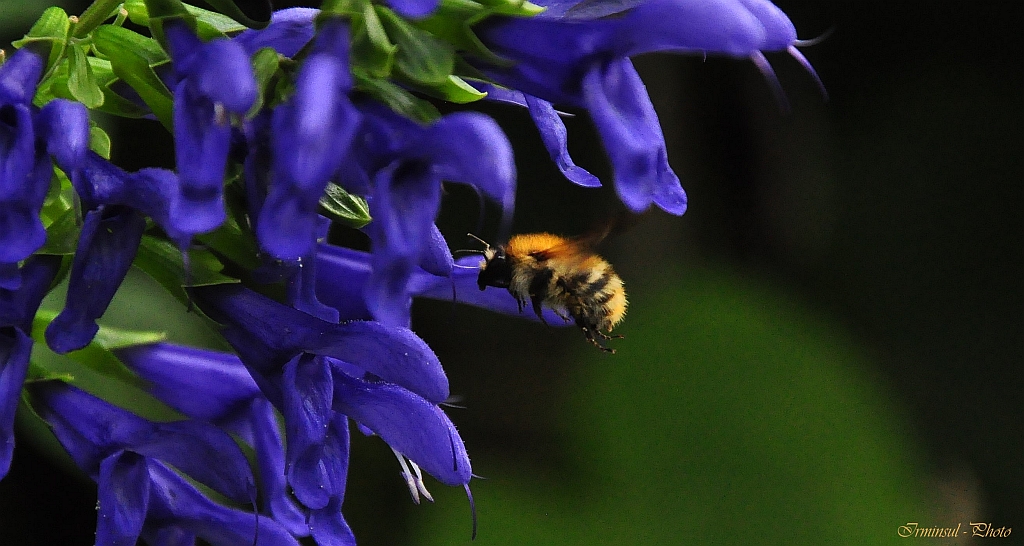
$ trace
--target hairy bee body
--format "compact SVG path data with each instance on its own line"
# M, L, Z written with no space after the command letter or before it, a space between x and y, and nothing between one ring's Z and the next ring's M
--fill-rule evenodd
M546 305L565 320L573 320L583 331L589 341L608 353L615 351L601 345L597 338L609 339L616 336L607 335L624 317L628 305L623 283L610 264L579 241L545 233L519 235L512 237L506 245L486 248L477 284L482 291L487 285L506 289L517 299L521 312L529 300L535 313L543 322L542 307Z

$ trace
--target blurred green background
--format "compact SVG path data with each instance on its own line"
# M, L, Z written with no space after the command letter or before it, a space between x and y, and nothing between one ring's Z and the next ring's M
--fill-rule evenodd
M636 61L659 112L673 165L690 197L690 211L679 219L655 211L601 249L626 281L631 304L614 357L597 352L573 329L556 329L445 303L420 301L415 308L415 329L436 349L465 408L448 410L467 444L478 479L472 483L481 528L475 544L899 544L896 528L909 522L944 527L981 521L1024 530L1024 454L1021 399L1024 356L1024 190L1024 76L1020 60L1024 9L1019 2L780 2L805 39L834 30L824 42L805 50L827 86L832 100L822 103L810 78L786 55L770 55L793 109L783 114L750 62L651 55ZM362 544L470 544L470 514L463 492L428 481L437 503L413 506L389 450L376 438L355 437L345 513ZM20 435L11 474L0 485L0 545L92 544L95 487L41 455L28 435ZM489 108L516 144L521 178L516 230L582 233L616 213L614 192L576 188L558 177L525 114L510 108ZM114 136L116 157L132 167L172 164L169 141L145 124L131 124ZM440 220L453 245L476 224L475 197L453 186ZM587 118L568 120L573 158L604 178L609 169ZM3 44L15 39L48 2L4 1ZM129 293L112 310L112 324L162 323Z

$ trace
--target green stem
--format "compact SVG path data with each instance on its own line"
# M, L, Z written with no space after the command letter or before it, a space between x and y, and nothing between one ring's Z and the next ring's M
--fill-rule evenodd
M96 0L79 16L78 21L73 30L73 36L79 38L84 37L100 25L113 14L119 5L123 3L123 0Z

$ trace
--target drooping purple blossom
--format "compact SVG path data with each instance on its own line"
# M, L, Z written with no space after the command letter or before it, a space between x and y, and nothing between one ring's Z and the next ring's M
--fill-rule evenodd
M349 38L347 22L332 17L324 23L319 30L311 55L305 59L297 77L295 93L290 100L273 110L271 126L272 175L266 199L262 204L257 221L257 235L263 249L276 259L297 259L310 255L315 245L318 221L317 206L327 184L335 175L346 155L359 123L358 114L347 96L353 82L348 68Z
M252 503L255 495L253 478L244 454L227 433L207 423L191 420L162 423L151 422L58 380L32 383L29 388L36 411L49 425L76 464L96 481L98 489L97 545L132 544L142 537L148 541L158 536L179 535L194 541L197 537L217 546L250 543L272 545L299 544L284 527L268 517L258 520L253 514L214 503L170 467L238 503Z
M208 422L236 434L254 449L260 480L260 497L263 501L262 512L276 520L295 536L306 536L310 533L305 522L305 516L289 495L285 474L284 443L273 409L236 355L165 343L124 347L116 351L118 358L147 383L147 390L159 400L190 418Z
M44 58L29 47L19 50L0 67L0 265L11 264L25 259L44 244L46 235L39 214L52 178L51 154L68 173L76 169L88 146L88 125L86 109L81 104L63 100L53 100L40 110L31 103L44 66Z
M174 87L174 127L176 166L181 183L179 199L172 203L171 215L190 235L211 231L223 223L226 217L223 200L224 175L231 141L230 114L243 115L257 99L257 86L248 55L242 45L231 40L219 39L204 43L181 21L171 20L164 28L177 81Z
M64 353L83 348L92 340L99 328L96 320L103 315L131 266L146 226L145 218L136 210L126 207L114 205L103 205L87 213L72 267L68 290L70 294L61 313L51 322L46 331L47 344L57 353Z
M538 320L532 313L522 314L515 300L504 293L494 290L480 291L477 287L480 257L470 256L454 261L449 272L432 272L420 265L414 269L401 297L405 301L415 297L457 302L511 315L521 315L530 320ZM371 274L373 257L371 253L329 245L321 244L318 248L318 300L338 309L342 315L354 319L372 319L363 290ZM545 308L543 312L547 323L554 326L565 324L552 310ZM408 320L409 309L405 306L393 320Z
M654 51L719 54L752 59L763 71L767 65L762 51L786 50L810 67L793 46L797 43L795 29L783 13L767 0L649 0L642 2L553 2L551 14L530 18L497 17L486 21L477 28L482 41L498 55L512 61L509 65L483 66L499 83L549 103L562 104L588 110L611 158L617 193L630 210L640 212L654 204L672 214L683 214L687 198L668 162L663 134L643 84L628 57ZM536 103L529 105L551 155L570 179L579 183L578 174L564 157L564 127L545 104Z
M33 318L42 300L59 270L61 259L55 256L33 256L16 272L19 280L15 289L0 288L0 478L6 475L10 466L14 444L14 420L21 390L28 368L32 345L31 333Z
M241 45L250 56L261 48L269 47L286 57L293 57L314 37L314 29L313 22L320 10L309 8L289 8L273 12L269 23L265 28L258 30L248 29L232 39Z
M365 286L367 303L374 318L392 326L408 326L408 281L417 266L440 267L445 272L452 270L450 254L434 223L440 205L442 181L466 183L502 206L507 223L514 205L515 187L515 170L511 147L503 132L492 119L481 114L466 112L451 114L425 127L400 116L385 108L367 105L364 109L365 136L357 140L353 153L358 164L348 166L348 172L358 172L369 185L368 201L374 221L366 228L373 248L372 272Z
M331 515L322 511L342 499L347 458L347 428L340 416L347 415L383 438L399 453L446 484L467 484L471 477L471 468L458 432L437 406L449 397L448 382L435 355L424 342L407 329L360 321L337 324L326 322L236 286L224 285L195 289L196 302L203 311L224 325L223 335L233 346L262 390L284 415L288 439L289 482L300 501L322 518Z

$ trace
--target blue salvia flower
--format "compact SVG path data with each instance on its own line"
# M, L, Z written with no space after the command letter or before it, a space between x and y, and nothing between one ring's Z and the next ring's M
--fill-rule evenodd
M88 125L86 109L81 104L63 100L53 100L41 110L31 104L44 64L44 58L28 47L18 51L0 67L0 271L1 285L9 289L14 278L12 264L28 257L45 243L45 231L39 216L52 177L51 154L68 173L76 168L88 147Z
M683 214L687 198L669 165L662 131L644 86L628 57L654 51L721 54L752 59L762 70L771 73L763 51L785 50L810 68L795 46L798 42L792 23L778 8L765 0L649 0L641 2L551 2L549 13L533 18L493 18L479 25L480 39L497 54L512 61L509 65L487 67L487 73L503 85L535 98L526 100L551 155L569 179L584 186L594 182L567 158L564 127L550 103L569 105L587 110L593 119L611 159L617 194L631 210L641 212L653 204L672 214Z
M0 478L6 475L10 466L14 444L14 418L20 392L27 373L32 346L31 332L33 317L56 276L62 259L55 256L32 256L17 272L19 286L15 289L0 288Z
M221 39L203 43L181 20L172 20L164 27L175 73L178 79L174 87L174 135L177 172L181 182L180 197L173 205L171 215L186 228L186 233L195 234L211 231L223 223L226 218L222 196L225 170L231 139L230 114L241 115L248 111L257 98L257 86L247 53L241 45L231 40Z
M211 423L238 436L254 449L261 484L260 495L264 502L261 512L276 520L295 536L305 536L309 534L304 515L287 492L283 441L272 406L262 393L237 356L229 354L166 343L157 343L123 348L116 351L117 357L130 369L146 381L150 393L170 407L191 418Z
M267 27L260 30L247 30L236 36L233 40L244 48L247 53L251 55L261 48L270 47L285 57L293 57L314 37L314 27L312 22L320 10L309 8L289 8L274 12Z
M314 539L324 530L347 529L338 509L342 502L347 468L348 432L346 415L384 439L396 453L404 466L408 458L413 470L404 472L414 496L425 492L420 467L445 484L468 486L472 471L463 443L452 423L437 406L449 397L448 381L433 351L410 330L369 321L329 323L237 286L221 285L194 289L198 307L226 327L221 334L231 343L263 392L284 414L288 443L287 452L288 480L298 500L311 511L311 521L323 521L321 525L310 524Z
M353 82L348 66L349 38L347 22L332 17L319 28L312 53L304 62L297 78L295 92L288 102L274 109L271 128L272 152L272 178L266 200L261 207L257 222L257 235L264 250L276 259L297 259L311 255L316 241L318 219L317 206L327 184L335 175L347 153L359 123L358 114L347 97Z
M65 308L46 329L47 344L56 352L63 353L82 348L92 340L98 330L97 319L102 316L131 266L146 226L144 215L151 217L174 239L183 244L188 238L188 225L177 224L171 216L171 210L179 195L178 179L172 172L161 169L143 169L136 173L127 173L93 152L87 152L72 175L72 182L86 211L85 218L71 270Z
M100 329L96 321L105 311L132 264L146 225L144 217L137 211L127 207L112 205L105 205L87 212L73 262L68 291L72 296L67 298L64 310L51 322L46 331L47 344L57 353L64 353L85 347Z
M440 275L448 275L452 269L452 258L444 240L434 223L440 204L442 180L469 184L483 195L500 204L507 217L514 207L515 187L515 169L511 146L504 134L493 120L485 115L469 112L450 114L427 126L420 125L377 105L364 104L363 136L355 143L351 162L342 169L348 176L342 181L351 192L368 186L368 201L374 221L366 228L371 240L373 261L371 274L365 285L367 301L374 319L395 326L409 326L407 284L416 266L424 267Z
M36 411L48 424L77 465L94 479L99 487L96 545L136 544L140 537L153 544L192 543L198 537L214 545L260 544L270 546L298 544L288 531L274 520L213 502L174 470L179 471L239 504L252 503L255 495L253 478L244 454L227 433L207 423L191 420L162 423L151 422L69 385L55 380L32 383L29 388Z

